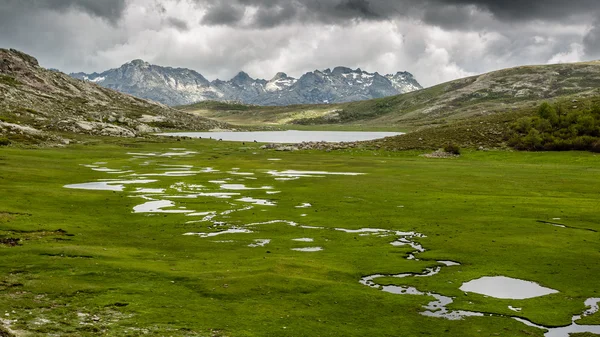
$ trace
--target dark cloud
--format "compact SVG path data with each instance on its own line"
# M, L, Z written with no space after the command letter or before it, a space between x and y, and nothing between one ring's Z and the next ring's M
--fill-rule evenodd
M597 21L590 31L586 34L583 40L584 47L585 53L591 57L596 58L600 58L600 21Z
M289 21L291 19L297 15L298 8L290 2L286 3L278 4L271 6L258 8L258 10L255 16L255 23L262 28L268 28L277 26Z
M351 16L355 15L358 17L368 19L375 19L382 18L382 15L375 13L371 8L369 0L343 0L334 8L342 12L347 12Z
M61 12L69 10L77 10L82 11L94 16L106 19L112 22L116 22L121 16L126 6L126 0L61 0L3 0L0 6L1 12L10 15L16 12L29 12L41 10L49 10Z
M216 4L210 5L207 9L207 13L203 17L201 21L203 24L210 25L232 25L236 24L243 19L244 14L245 10L244 7L237 4L233 4L225 2L217 2Z
M166 21L168 25L177 29L181 31L187 31L189 30L189 26L187 22L183 20L173 17L168 17L166 20Z
M432 1L449 5L467 6L472 5L487 10L500 20L504 21L527 20L533 19L546 20L559 20L567 18L568 16L597 11L600 9L600 3L596 0L571 0L567 1L563 0L436 0Z
M577 15L594 13L600 11L600 3L596 0L419 0L252 0L195 0L199 5L207 10L203 23L208 24L239 25L244 17L243 14L246 9L257 8L257 15L251 18L250 25L258 27L271 27L278 24L290 24L296 22L341 23L350 20L369 20L414 19L423 20L429 23L456 29L470 27L473 21L479 21L477 14L489 14L499 21L506 22L533 20L563 21Z

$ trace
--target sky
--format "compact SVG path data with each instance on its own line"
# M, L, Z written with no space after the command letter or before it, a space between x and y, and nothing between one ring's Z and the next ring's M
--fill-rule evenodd
M0 0L0 48L14 48L35 56L44 67L58 69L65 72L98 72L117 67L134 59L141 59L157 65L189 68L198 71L208 79L229 79L242 70L256 78L270 79L279 71L298 77L307 71L345 66L383 74L410 71L422 85L429 86L467 76L520 65L573 62L600 59L600 1L594 0L245 0Z

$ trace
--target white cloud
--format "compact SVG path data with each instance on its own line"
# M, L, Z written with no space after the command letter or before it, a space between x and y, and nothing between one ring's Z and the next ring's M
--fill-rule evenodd
M583 60L584 54L584 46L579 43L571 43L571 49L568 51L558 53L550 58L547 63L549 64L566 63L579 62Z

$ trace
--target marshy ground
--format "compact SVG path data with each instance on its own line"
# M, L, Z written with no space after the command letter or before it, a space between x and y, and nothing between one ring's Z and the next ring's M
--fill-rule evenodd
M165 140L159 142L126 140L102 145L78 145L60 149L1 149L0 158L0 324L14 333L28 335L114 336L159 335L182 336L425 336L543 336L545 331L510 318L519 316L540 326L565 326L588 309L585 300L600 297L597 277L600 273L600 198L600 156L580 152L558 153L466 152L459 158L433 159L421 157L422 152L394 152L365 150L280 152L260 149L260 145L196 140ZM461 290L463 283L493 275L531 281L558 292L526 299L499 299ZM443 308L451 312L476 312L484 315L453 320L422 315L434 298L435 293L453 300ZM427 295L411 296L382 291L379 286L416 289ZM600 314L592 312L577 323L600 324ZM382 275L369 280L377 285L369 287L359 281L371 275ZM391 277L402 273L429 277Z

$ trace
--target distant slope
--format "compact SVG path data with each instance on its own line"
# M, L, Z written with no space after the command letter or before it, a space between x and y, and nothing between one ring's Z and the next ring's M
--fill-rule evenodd
M600 61L580 63L518 67L452 81L429 88L396 96L349 103L314 106L298 106L278 108L218 104L206 102L179 108L184 110L215 119L243 124L356 124L376 126L391 126L414 127L438 125L452 122L522 110L538 105L541 101L572 97L576 98L595 96L600 93Z
M252 78L242 71L229 81L217 80L210 82L200 74L190 69L165 67L150 64L141 60L135 60L115 69L111 69L99 74L72 73L73 77L91 82L138 97L149 99L169 105L180 105L209 100L224 101L236 101L249 104L280 106L294 104L312 104L348 102L389 96L413 91L423 88L409 72L399 72L395 74L381 75L377 73L369 73L360 69L353 70L345 67L309 72L296 79L282 72L278 73L270 80Z
M0 49L0 136L19 141L39 142L46 140L50 141L60 139L53 132L65 132L98 135L134 137L143 134L157 131L161 128L204 130L228 126L225 124L186 113L152 102L137 98L104 88L90 82L77 80L65 74L40 67L36 58L15 50Z

